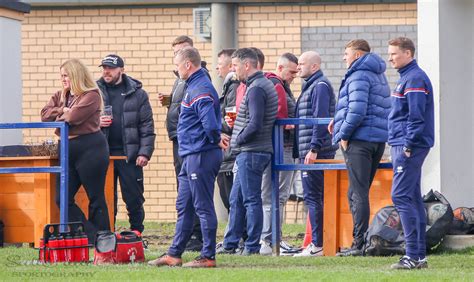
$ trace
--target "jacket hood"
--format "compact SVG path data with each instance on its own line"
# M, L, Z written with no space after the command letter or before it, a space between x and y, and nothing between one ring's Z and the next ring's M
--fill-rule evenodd
M230 80L237 80L235 73L236 72L229 72L226 76L223 82L223 85L227 84Z
M378 74L385 72L386 68L386 63L381 57L374 53L368 53L363 56L354 62L353 63L350 67L348 71L348 75L356 71L362 70L365 71L370 71L375 73Z
M140 81L128 76L125 74L123 74L122 77L122 81L125 83L126 87L126 91L125 95L131 94L137 90L142 88L142 84ZM107 84L106 83L103 78L100 78L97 82L98 86L102 88L105 88Z
M274 78L279 80L282 85L284 84L284 82L277 74L270 72L266 72L265 71L264 76L268 79Z

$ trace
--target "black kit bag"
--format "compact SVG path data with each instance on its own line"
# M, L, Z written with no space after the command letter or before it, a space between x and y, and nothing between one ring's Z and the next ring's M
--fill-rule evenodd
M400 218L398 212L394 206L386 206L378 211L375 215L369 228L365 235L365 243L363 247L363 251L365 255L374 256L382 256L403 255L405 252L405 243L403 230Z
M377 212L365 236L364 254L372 256L397 255L403 255L405 252L405 243L404 234L400 218L398 212L394 206L387 206ZM426 235L426 244L427 250L431 250L440 243L449 230L453 219L453 211L447 199L440 193L436 191L430 190L423 198L427 218Z
M450 229L453 218L453 211L448 201L440 192L431 190L423 197L427 217L426 236L426 246L428 251L439 245L444 237Z
M459 208L458 208L453 211L454 215L450 230L449 229L449 234L453 235L457 235L474 234L474 208L461 207Z

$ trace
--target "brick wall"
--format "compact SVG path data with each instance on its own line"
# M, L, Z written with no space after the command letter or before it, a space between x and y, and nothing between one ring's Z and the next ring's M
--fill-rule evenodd
M391 39L400 36L405 36L412 39L416 43L417 36L416 29L416 25L363 25L359 26L311 27L302 27L302 51L314 50L318 50L323 60L322 69L333 85L334 89L339 89L341 80L347 71L345 63L342 59L341 51L347 42L355 38L361 38L368 41L373 52L381 56L387 64L386 75L391 86L394 86L399 77L397 71L390 67L387 55L387 42Z
M126 71L129 75L142 81L145 90L149 92L154 114L157 137L155 153L149 165L145 170L145 189L147 220L172 221L176 219L175 204L176 191L171 148L164 125L166 111L158 106L156 92L170 92L174 81L172 60L171 41L177 36L183 34L192 35L192 8L140 8L107 9L34 10L26 16L22 27L23 107L23 121L39 121L39 112L51 95L61 87L59 79L59 65L65 60L72 57L81 58L89 67L95 77L100 78L99 62L101 58L109 53L117 53L125 59ZM416 24L416 4L368 4L366 5L335 5L239 6L238 11L239 30L238 41L240 47L254 46L262 49L268 58L264 70L273 70L279 54L290 51L299 56L307 37L312 38L308 30L329 27L337 31L337 27L374 26L412 26ZM24 130L24 142L38 142L51 137L53 131L45 130ZM210 62L211 44L197 40L196 45L204 59ZM119 218L126 218L125 207L121 204L119 208ZM295 93L299 95L300 84L298 78L292 87ZM287 220L292 223L295 218L295 212L287 212ZM286 211L295 210L295 205L289 205ZM339 55L342 59L342 46ZM326 38L328 42L334 39Z
M22 28L23 80L23 121L40 121L39 112L51 95L61 87L59 76L59 66L65 60L73 57L83 59L96 78L100 78L100 68L98 68L101 58L110 53L116 53L123 57L127 74L141 81L145 90L150 94L150 99L154 112L155 126L157 135L154 155L145 170L145 191L147 219L166 221L175 219L175 205L176 189L172 158L172 147L168 141L166 129L164 125L166 110L158 106L157 92L170 93L174 81L171 43L178 34L192 34L192 8L184 8L164 9L155 8L151 9L114 9L54 10L34 11L26 17ZM24 130L25 142L38 142L51 136L52 130ZM210 43L196 42L195 46L200 49L204 59L210 61ZM125 218L124 206L120 200L119 218Z

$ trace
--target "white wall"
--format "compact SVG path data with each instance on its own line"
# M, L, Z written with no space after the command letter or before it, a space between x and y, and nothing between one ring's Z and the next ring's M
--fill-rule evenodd
M0 123L13 122L22 122L22 93L21 70L21 21L0 17ZM0 145L21 144L22 140L22 135L20 130L1 129L0 132Z
M474 156L474 116L473 112L474 104L474 74L473 70L474 56L472 50L474 27L472 15L474 14L474 0L459 0L455 1L443 0L419 0L418 5L418 30L419 62L421 66L429 75L433 83L435 99L436 129L436 144L425 163L423 181L422 181L425 192L432 188L439 190L446 196L454 208L461 206L474 207L474 168L473 164Z

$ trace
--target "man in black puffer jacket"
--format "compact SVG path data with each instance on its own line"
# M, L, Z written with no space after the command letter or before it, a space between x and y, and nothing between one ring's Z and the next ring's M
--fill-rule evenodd
M180 79L178 74L175 70L176 79L171 94L170 101L166 118L166 126L169 138L173 143L173 158L175 170L176 182L178 189L178 177L184 160L178 155L179 148L177 130L181 106L181 103L185 94L187 86L184 80ZM195 214L193 231L192 236L187 245L186 250L191 251L200 251L202 247L202 236L199 217ZM173 51L175 55L182 49L186 47L193 47L193 40L187 36L183 35L176 37L172 43ZM164 95L160 92L157 97L163 106ZM206 70L206 74L208 75L205 61L201 61L201 67Z
M221 94L219 98L222 117L222 132L223 136L221 138L225 139L229 142L232 135L232 128L225 123L224 118L227 115L226 108L235 107L236 94L236 90L240 83L237 79L232 66L231 57L235 49L223 49L218 54L218 61L216 69L218 76L224 80ZM231 149L229 146L224 152L223 162L222 163L217 177L217 181L221 198L224 205L229 213L230 205L229 201L230 193L232 188L234 175L232 171L234 166L235 156L231 153ZM237 112L235 108L233 112Z
M111 54L105 57L100 65L103 69L101 78L97 82L101 92L105 106L112 106L112 116L101 115L100 125L108 141L111 156L126 156L127 160L116 160L114 166L115 216L117 212L117 177L120 182L122 197L126 205L131 229L143 232L144 228L143 222L145 217L143 205L144 199L143 167L147 165L153 153L155 137L153 115L148 95L142 88L142 83L124 74L124 62L119 56Z

